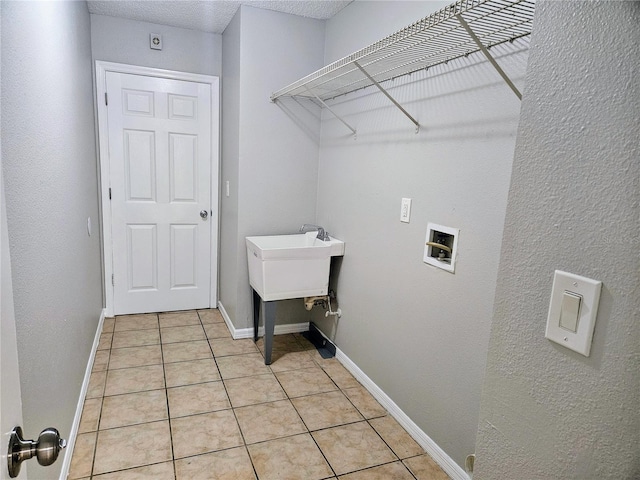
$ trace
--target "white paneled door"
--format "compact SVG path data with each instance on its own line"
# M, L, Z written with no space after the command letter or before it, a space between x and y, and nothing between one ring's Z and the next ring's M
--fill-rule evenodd
M110 192L113 304L115 314L121 314L205 308L210 307L212 221L217 221L217 215L212 216L211 188L212 180L212 129L211 84L106 71L109 174Z

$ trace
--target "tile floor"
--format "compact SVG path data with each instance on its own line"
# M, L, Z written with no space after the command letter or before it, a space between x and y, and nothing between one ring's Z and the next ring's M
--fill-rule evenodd
M312 480L331 479L354 480L440 480L449 478L423 450L337 360L322 358L308 341L298 334L276 336L274 340L273 364L264 366L261 340L256 345L251 339L233 340L219 312L213 309L184 312L121 316L105 320L85 403L69 475L69 479L122 480L142 479L165 480L217 480Z

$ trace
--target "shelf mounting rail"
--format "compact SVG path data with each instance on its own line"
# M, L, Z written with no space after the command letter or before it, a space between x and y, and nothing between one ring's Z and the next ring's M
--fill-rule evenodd
M326 101L371 86L376 86L419 128L418 122L390 96L381 85L385 81L397 78L477 52L482 52L517 96L521 99L521 94L488 51L491 47L529 35L532 28L535 0L460 0L383 39L314 72L272 94L272 103L283 97L307 98L328 108ZM355 134L355 130L334 112L329 110L339 119Z

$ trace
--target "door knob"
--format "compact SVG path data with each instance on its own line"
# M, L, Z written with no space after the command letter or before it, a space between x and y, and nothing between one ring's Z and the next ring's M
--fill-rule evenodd
M22 462L36 456L39 464L43 466L49 466L55 462L59 454L60 450L66 447L66 440L61 438L57 429L49 427L43 430L40 434L37 441L31 440L24 440L22 430L20 426L16 426L11 433L10 437L7 460L8 462L8 469L10 478L15 478L19 473Z
M206 219L208 216L208 211L206 210L201 210L200 214L201 218Z

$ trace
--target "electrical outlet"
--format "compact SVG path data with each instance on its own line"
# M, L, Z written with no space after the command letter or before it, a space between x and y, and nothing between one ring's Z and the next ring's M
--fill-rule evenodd
M411 199L409 198L402 198L401 207L401 212L400 221L405 223L409 223L410 219L411 203Z

